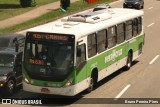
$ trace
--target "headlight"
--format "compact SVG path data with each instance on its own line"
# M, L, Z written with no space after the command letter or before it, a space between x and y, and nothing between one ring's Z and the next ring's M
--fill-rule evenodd
M29 84L29 80L26 78L24 78L24 83L25 81L28 85Z
M66 82L65 87L67 87L71 85L73 81L73 78L72 78Z
M29 84L29 80L24 76L26 75L23 75L23 81L27 83L28 84Z
M0 81L6 81L7 80L7 76L0 76Z

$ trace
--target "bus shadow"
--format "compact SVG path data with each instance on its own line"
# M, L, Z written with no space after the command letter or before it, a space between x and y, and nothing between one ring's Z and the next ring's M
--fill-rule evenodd
M20 3L19 5L17 4L0 4L0 9L14 9L21 8Z
M84 95L85 97L88 93L85 91L82 92L78 94L79 95L69 97L67 96L57 96L49 95L45 96L45 98L49 98L53 99L56 98L55 102L56 101L54 105L62 106L74 104L88 104L92 103L95 104L96 102L96 98L84 98ZM112 79L116 77L124 72L125 72L127 71L123 68L122 68L118 70L112 74L102 80L103 81L98 82L97 87L96 86L95 90L99 87L108 82ZM139 61L135 60L137 61L133 61L132 66L132 67L136 65ZM52 104L45 104L48 106L53 106L53 101Z
M125 72L129 71L130 70L126 70L124 66L123 68L120 69L110 75L99 82L98 83L96 89L101 86L108 82L119 75ZM132 62L132 67L131 68L136 65L139 61L136 60Z
M68 96L54 95L42 94L38 94L38 96L36 98L34 97L35 100L42 100L42 104L31 104L31 106L65 106L77 103L77 104L84 103L80 101L82 100L80 99L83 99L83 95L81 93L75 96Z

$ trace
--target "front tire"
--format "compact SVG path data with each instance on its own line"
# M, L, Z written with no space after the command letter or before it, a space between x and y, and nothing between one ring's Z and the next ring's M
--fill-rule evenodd
M87 93L91 93L89 92L93 91L94 87L93 78L91 77L89 86L86 91Z
M89 93L95 89L97 82L97 77L96 73L92 73L90 80L90 82L89 86L86 90L87 93Z
M127 6L125 5L123 5L123 8L127 8Z
M15 81L13 79L9 79L6 86L6 94L10 96L13 95L15 88Z

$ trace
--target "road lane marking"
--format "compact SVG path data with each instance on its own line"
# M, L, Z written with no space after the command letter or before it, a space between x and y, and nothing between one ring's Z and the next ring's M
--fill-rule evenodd
M153 57L155 58L151 61L150 62L149 64L153 64L159 57L159 55L155 56L157 57Z
M131 85L127 85L115 98L120 98L123 94Z
M149 9L149 10L153 8L154 7L151 7L147 9Z
M154 25L156 23L151 23L151 24L146 27L150 27Z

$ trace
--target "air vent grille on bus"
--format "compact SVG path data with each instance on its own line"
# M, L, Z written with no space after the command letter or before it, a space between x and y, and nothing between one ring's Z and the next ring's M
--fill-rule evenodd
M112 18L112 17L111 13L107 12L85 12L87 13L78 14L68 17L63 18L61 21L65 21L66 23L66 21L73 22L79 22L92 23L96 23L101 21L106 20L110 18Z

